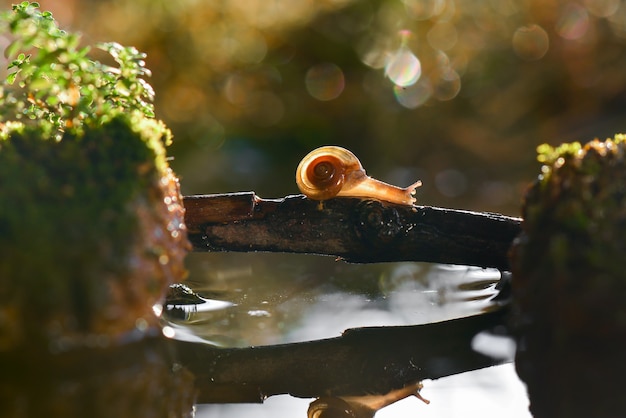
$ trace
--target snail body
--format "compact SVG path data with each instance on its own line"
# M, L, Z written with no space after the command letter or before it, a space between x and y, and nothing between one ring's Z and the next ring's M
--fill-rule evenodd
M422 185L420 180L405 188L394 186L370 177L366 173L357 157L347 149L336 146L324 146L314 150L305 156L298 166L296 173L296 182L301 192L309 198L321 201L337 197L349 197L370 198L403 205L413 205L416 200L414 196L416 188Z

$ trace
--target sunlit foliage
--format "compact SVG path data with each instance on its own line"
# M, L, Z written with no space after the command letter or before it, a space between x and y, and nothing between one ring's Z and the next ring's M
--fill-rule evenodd
M11 42L5 52L9 62L7 75L0 98L0 106L3 110L1 117L2 122L18 122L37 125L42 132L59 139L66 130L74 133L82 131L84 125L92 127L109 121L117 115L136 111L149 118L154 117L153 103L154 91L143 77L150 75L144 64L145 54L139 52L133 47L125 47L117 43L103 43L98 47L110 54L118 66L109 66L89 57L90 47L80 47L80 36L60 29L49 11L40 11L38 3L21 2L2 14L1 28Z

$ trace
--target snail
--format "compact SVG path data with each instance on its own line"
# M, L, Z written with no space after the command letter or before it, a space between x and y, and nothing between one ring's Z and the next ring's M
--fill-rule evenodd
M421 180L405 188L394 186L367 176L365 171L357 157L347 149L336 146L324 146L314 150L305 156L299 164L296 173L296 182L301 192L309 198L314 200L323 201L337 196L342 197L351 197L370 198L397 204L412 206L416 200L414 196L416 188L421 186Z
M344 396L340 397L328 396L321 397L314 401L310 404L307 413L307 418L373 418L379 410L398 401L413 395L427 404L431 402L421 396L420 391L423 386L421 382L417 382L398 389L392 390L386 394L376 395L350 396Z

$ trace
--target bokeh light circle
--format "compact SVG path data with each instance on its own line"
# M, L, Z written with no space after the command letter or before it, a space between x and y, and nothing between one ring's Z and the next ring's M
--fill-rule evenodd
M598 17L606 18L612 16L617 12L620 7L620 0L584 0L583 2L588 11L592 14Z
M410 109L414 109L424 104L433 95L433 90L430 83L427 79L423 79L409 87L404 87L394 86L394 95L398 103L404 107Z
M456 45L458 38L458 34L455 25L449 22L438 22L429 30L427 36L428 42L433 48L433 49L446 51L451 49Z
M406 10L408 16L416 20L426 20L438 15L442 12L446 4L446 0L403 0Z
M461 87L461 82L459 74L453 68L449 68L442 71L442 72L434 87L433 96L440 101L445 101L450 100L456 97L460 91Z
M532 61L538 60L544 56L548 50L549 46L549 40L547 32L543 28L533 23L532 25L520 27L514 33L512 41L512 45L515 52L519 57L525 60Z
M385 68L385 74L396 86L403 87L407 87L415 84L421 75L421 64L418 58L407 48L401 48L388 62Z
M321 101L329 101L338 97L343 91L345 87L345 80L343 72L340 67L332 63L321 63L310 68L307 72L305 78L305 85L308 93L314 98Z
M587 33L590 24L589 19L589 15L586 8L580 5L573 3L569 3L556 24L556 32L562 37L569 40L574 40L582 38Z

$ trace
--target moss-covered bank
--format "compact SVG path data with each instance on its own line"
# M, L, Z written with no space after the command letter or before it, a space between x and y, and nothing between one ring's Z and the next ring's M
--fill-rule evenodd
M583 146L578 143L566 144L556 148L545 145L539 148L539 160L544 163L540 177L527 193L523 209L523 233L516 242L512 253L515 323L518 340L516 366L519 376L527 383L531 404L531 411L535 417L612 417L626 415L626 363L623 356L626 351L626 269L624 265L626 254L626 136L618 135L604 141L595 140Z
M102 346L135 339L156 328L157 320L152 307L163 298L169 284L182 280L184 275L183 260L187 246L183 207L177 179L168 166L165 149L171 140L171 132L154 117L151 101L154 92L143 78L150 73L143 66L143 55L136 50L111 43L101 45L116 65L105 64L89 57L89 48L80 45L80 37L61 30L48 12L39 12L37 4L23 2L1 16L0 22L3 32L13 40L6 52L9 58L9 71L0 94L0 351L16 350L23 346L40 347L54 351L64 351L77 346Z

